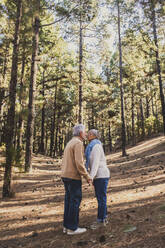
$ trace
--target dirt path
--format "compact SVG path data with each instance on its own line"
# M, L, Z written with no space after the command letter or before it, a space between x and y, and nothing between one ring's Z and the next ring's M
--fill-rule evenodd
M161 136L144 142L135 147L128 149L129 156L125 158L121 158L121 153L117 153L107 156L107 160L111 171L111 179L108 190L108 201L109 223L105 228L94 230L89 230L84 234L71 237L62 233L63 202L64 194L64 190L60 178L60 161L54 160L40 155L33 157L34 170L32 174L14 173L14 189L16 196L11 199L0 200L0 248L17 248L21 247L34 248L86 247L91 248L105 247L118 248L165 248L165 167L165 137ZM88 227L96 219L97 207L96 201L94 194L93 187L89 187L83 180L83 200L81 204L80 219L80 225ZM0 176L0 195L2 192L2 178L3 172L1 167Z

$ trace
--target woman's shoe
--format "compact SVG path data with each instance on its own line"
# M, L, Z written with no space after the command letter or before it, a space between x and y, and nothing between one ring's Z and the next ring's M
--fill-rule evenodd
M86 228L82 228L78 227L75 231L67 229L67 233L68 235L72 235L81 234L87 231L87 229Z
M108 224L108 220L106 218L103 222L99 222L97 221L93 223L90 227L90 229L94 230L101 227L106 226Z

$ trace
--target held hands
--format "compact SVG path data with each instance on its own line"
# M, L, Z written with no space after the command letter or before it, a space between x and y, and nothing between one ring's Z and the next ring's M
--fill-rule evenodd
M88 184L91 185L92 185L93 181L90 177L89 179L87 179Z

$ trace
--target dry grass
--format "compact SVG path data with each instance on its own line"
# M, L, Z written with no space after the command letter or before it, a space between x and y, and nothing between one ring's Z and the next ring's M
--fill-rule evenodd
M33 157L33 173L29 174L14 172L13 183L14 190L16 194L15 198L9 199L1 199L0 206L0 248L14 248L25 247L29 248L78 247L80 246L87 247L138 248L165 248L165 201L164 197L165 179L165 137L161 136L141 143L136 146L127 150L129 157L121 158L121 153L115 153L107 156L107 160L111 171L111 178L108 190L108 201L109 223L106 228L95 230L89 230L81 236L76 236L70 237L62 233L63 204L64 190L60 177L60 161L39 155ZM80 219L80 225L88 227L95 220L97 212L97 205L92 185L90 188L83 180L83 199L81 204ZM0 185L0 194L2 190L2 184L3 170L1 167L0 176L1 180Z

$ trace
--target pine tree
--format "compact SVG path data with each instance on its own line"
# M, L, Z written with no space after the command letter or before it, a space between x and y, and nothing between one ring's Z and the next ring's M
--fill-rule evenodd
M15 150L13 146L15 129L15 108L16 96L17 76L18 63L19 43L19 38L20 28L22 9L22 0L17 0L16 3L17 12L15 24L15 30L13 46L13 54L12 61L11 78L9 88L9 106L7 118L6 135L6 160L4 177L3 192L3 197L9 197L11 194L11 186L12 166L13 166Z
M37 65L38 48L39 42L39 34L40 22L39 15L40 5L40 1L37 1L36 3L37 13L34 19L34 33L32 45L32 55L31 72L29 90L29 97L28 114L28 118L26 136L26 145L25 164L25 172L30 172L32 169L32 162L33 142L34 128L35 108L35 91L36 85Z

